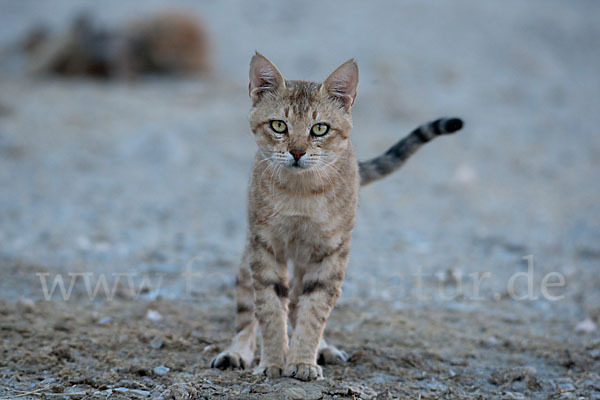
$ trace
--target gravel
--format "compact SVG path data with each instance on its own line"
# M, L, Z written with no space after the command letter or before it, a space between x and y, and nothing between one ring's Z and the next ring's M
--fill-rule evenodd
M216 72L208 80L147 78L135 82L41 79L26 75L26 59L8 51L0 55L0 303L2 307L0 386L3 397L33 390L48 375L57 380L56 392L84 384L90 394L121 379L110 370L123 367L135 390L167 396L257 396L261 393L277 397L274 386L246 372L217 373L207 368L209 361L233 336L233 280L247 231L245 195L254 146L247 123L247 65L255 48L268 55L288 78L322 79L347 58L356 57L362 73L354 112L353 141L361 160L379 154L416 125L441 116L459 115L467 122L463 132L431 142L392 177L363 189L344 291L327 327L328 336L351 355L346 366L327 367L320 395L328 397L404 397L422 393L424 398L498 398L599 397L599 388L582 382L597 382L600 309L600 194L599 75L600 3L587 1L419 2L350 3L341 1L261 4L228 0L216 2L168 2L203 18L213 36ZM37 21L46 21L55 29L64 28L75 11L85 6L109 25L166 7L158 0L141 3L55 0L51 3L0 0L0 46L9 46ZM281 380L279 390L288 390L291 397L316 388ZM65 292L46 293L58 275L65 279ZM156 365L172 368L167 375L152 374ZM148 343L158 336L164 342L158 349Z

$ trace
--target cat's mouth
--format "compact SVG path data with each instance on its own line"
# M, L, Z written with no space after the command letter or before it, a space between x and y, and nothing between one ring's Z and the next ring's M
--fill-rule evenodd
M298 172L309 169L311 165L303 160L301 159L299 160L295 160L288 164L288 168L294 171L298 171Z

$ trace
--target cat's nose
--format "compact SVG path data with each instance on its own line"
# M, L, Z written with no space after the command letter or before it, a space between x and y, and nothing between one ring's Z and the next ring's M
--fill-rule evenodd
M295 161L298 161L302 156L306 154L306 151L297 149L293 149L289 151L290 153L294 157Z

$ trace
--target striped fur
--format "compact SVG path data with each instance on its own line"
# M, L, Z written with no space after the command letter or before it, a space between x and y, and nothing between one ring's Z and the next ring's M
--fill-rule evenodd
M441 135L451 134L459 130L463 127L463 120L456 118L442 118L422 125L418 127L383 154L370 160L359 162L360 181L360 185L364 186L372 182L380 179L392 173L401 167L408 158L409 158L426 143L435 138Z
M270 377L288 376L307 381L322 377L321 365L347 361L347 354L324 341L323 334L326 322L340 294L348 260L360 185L374 181L394 171L424 143L441 134L450 133L460 129L462 122L457 119L442 119L418 128L383 155L367 162L358 163L349 136L352 127L351 108L354 103L358 81L358 68L353 59L339 66L323 83L286 80L272 63L262 55L256 54L251 61L249 94L253 104L250 114L250 125L259 149L253 166L248 199L248 238L236 283L237 295L236 335L230 346L212 360L211 367L223 369L245 369L253 364L258 328L262 337L260 361L254 372ZM312 129L321 124L327 125L329 134L313 135ZM273 128L272 121L286 124L281 133ZM287 261L293 262L293 277L289 276ZM288 337L288 322L293 329L292 337Z

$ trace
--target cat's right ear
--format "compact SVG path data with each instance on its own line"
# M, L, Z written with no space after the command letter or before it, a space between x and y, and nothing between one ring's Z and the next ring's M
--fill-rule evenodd
M260 53L256 52L252 58L250 63L249 80L249 96L251 97L253 104L259 101L264 93L277 91L282 85L285 86L285 81L282 75L275 65L267 58Z

